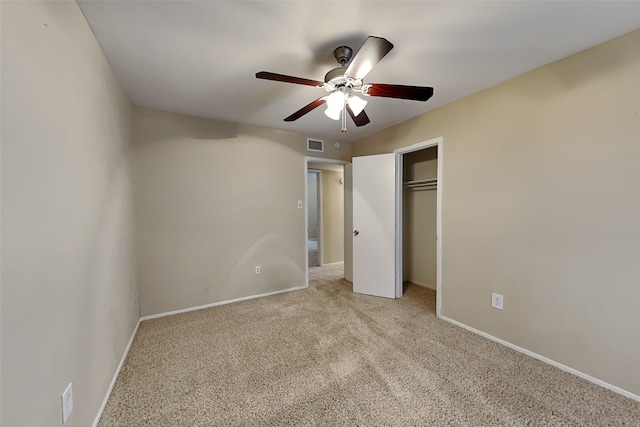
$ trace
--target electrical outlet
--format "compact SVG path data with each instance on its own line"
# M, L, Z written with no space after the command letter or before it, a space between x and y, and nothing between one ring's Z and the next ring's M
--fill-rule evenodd
M72 387L72 383L69 384L61 396L62 418L62 423L65 424L73 410L73 402Z
M260 275L261 273L261 266L256 266L255 269L255 273L256 275Z
M491 303L493 308L500 309L498 310L503 310L503 296L499 294L493 293L492 294L492 301Z

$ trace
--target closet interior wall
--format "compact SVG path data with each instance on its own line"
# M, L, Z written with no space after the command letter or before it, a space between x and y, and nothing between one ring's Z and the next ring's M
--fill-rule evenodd
M408 187L406 184L403 188L403 280L436 290L437 276L436 268L437 262L436 244L437 204L437 186L426 186ZM437 178L437 148L436 146L405 154L403 158L403 183L415 181L428 180Z

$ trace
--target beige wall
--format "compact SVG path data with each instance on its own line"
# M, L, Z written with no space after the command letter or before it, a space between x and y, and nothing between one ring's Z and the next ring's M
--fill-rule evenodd
M419 190L407 188L403 194L403 279L436 290L436 264L437 260L436 251L436 231L437 195L436 190ZM437 147L431 147L403 155L403 180L407 181L437 178Z
M133 299L137 290L133 258L133 213L129 162L131 106L110 68L76 2L2 2L2 69L2 256L1 347L2 411L0 425L8 427L60 426L61 422L60 396L69 382L73 382L74 410L65 427L84 427L92 425L139 317L139 310Z
M532 351L638 395L640 391L640 309L640 101L640 30L629 34L454 103L353 144L354 155L380 153L443 135L442 231L443 253L443 315ZM490 308L490 292L504 294L504 312Z
M324 264L339 262L344 261L344 187L341 181L343 178L343 173L339 171L325 170L321 173L322 179L322 207L323 211L322 216L323 226L322 230L323 234L322 244L321 248L322 252L322 260Z
M304 200L306 135L193 118L134 107L134 134L135 146L134 167L137 255L141 297L141 311L144 316L302 286L305 282L305 250L304 209L297 209L297 200ZM330 149L321 156L346 159L350 157L350 144L344 144L340 150ZM255 265L262 266L262 275L255 275Z

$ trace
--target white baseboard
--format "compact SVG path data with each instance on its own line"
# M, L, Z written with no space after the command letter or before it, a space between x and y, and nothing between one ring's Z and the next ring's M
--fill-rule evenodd
M141 320L139 319L134 329L130 339L121 358L120 362L109 386L105 397L100 407L97 415L93 423L93 427L97 427L103 412L109 399L117 379L127 357L131 346L134 339L137 333Z
M337 261L339 262L328 263L322 264L322 267L328 266L332 266L340 264L342 264L345 262L343 261Z
M217 302L183 309L167 312L144 316L140 318L140 321L148 320L192 311L199 310L232 303L279 294L282 293L305 289L308 287L306 285L297 287L260 294L247 296L234 299Z
M526 349L476 329L457 321L441 315L440 318L448 322L498 343L548 364L600 386L636 401L640 402L640 396L579 371Z
M408 282L412 283L419 286L432 290L437 291L436 286L429 285L417 282L412 280L408 280Z

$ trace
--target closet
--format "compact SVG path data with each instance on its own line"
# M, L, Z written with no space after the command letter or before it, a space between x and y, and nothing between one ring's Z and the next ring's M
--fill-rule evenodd
M403 281L417 284L435 290L437 281L437 243L436 239L437 221L437 157L438 153L437 146L403 154L403 189L402 202L403 222L402 226L403 232Z

